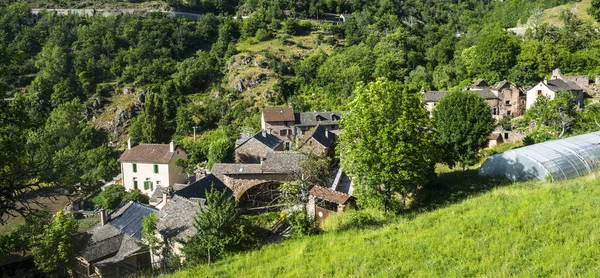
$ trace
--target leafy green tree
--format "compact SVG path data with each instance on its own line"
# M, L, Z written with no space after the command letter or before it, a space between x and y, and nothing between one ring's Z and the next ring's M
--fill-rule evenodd
M508 75L509 71L516 63L516 58L519 53L519 46L515 38L504 31L498 31L485 36L477 46L475 50L475 56L474 65L477 75L493 83L502 80Z
M106 187L103 191L93 198L93 201L95 205L109 210L117 208L120 204L127 200L135 201L141 203L148 204L150 198L139 190L134 190L127 192L124 186L119 184L115 184Z
M155 252L160 248L160 244L156 234L158 219L156 213L152 213L143 217L142 230L142 238L147 244L151 252Z
M438 103L433 111L433 124L435 135L435 141L439 150L442 154L442 160L452 168L458 163L462 164L463 170L466 165L473 165L476 161L479 150L484 147L490 134L493 130L495 121L493 118L489 107L482 98L471 92L460 92L456 93L451 93L446 96Z
M194 228L198 231L184 244L183 251L187 260L194 264L203 263L205 262L209 264L231 253L247 248L253 236L245 221L241 216L241 212L236 201L231 196L227 196L225 191L218 191L212 188L207 195L205 208L196 214L194 221Z
M549 97L541 96L538 97L531 108L527 110L524 117L527 122L535 121L535 126L544 126L548 127L556 138L561 138L564 134L569 132L574 123L575 117L575 98L570 92L558 92L555 98L551 100Z
M225 162L231 159L234 147L233 141L226 137L222 137L217 140L210 143L208 155L208 164L207 166L210 170L214 164L217 163Z
M406 200L414 195L420 187L427 185L434 173L435 158L433 144L433 136L431 132L428 114L421 102L420 95L417 91L408 91L399 83L380 78L376 82L372 82L366 85L360 84L353 93L354 100L349 104L350 112L344 116L341 123L345 131L340 135L341 149L341 163L347 173L353 176L356 183L356 191L360 206L383 207L387 209L398 209Z
M66 274L66 270L74 265L75 261L75 257L78 253L79 248L77 242L77 234L78 224L72 215L59 211L51 224L45 225L43 233L38 234L33 237L31 251L35 265L39 270L49 274Z

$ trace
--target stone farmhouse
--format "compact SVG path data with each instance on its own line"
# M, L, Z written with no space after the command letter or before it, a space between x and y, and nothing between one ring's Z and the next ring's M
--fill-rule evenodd
M262 158L266 157L267 153L273 151L284 151L284 141L278 137L270 133L266 130L261 130L261 131L252 136L244 136L236 141L235 158L236 163L260 163Z
M353 187L350 178L345 174L341 168L337 171L334 182L328 187L319 186L317 185L310 189L310 194L307 206L307 211L310 215L314 215L316 222L321 224L330 214L340 212L347 208L355 205L355 198L352 196L353 192Z
M169 144L141 144L133 147L130 139L128 142L128 149L120 156L122 181L124 186L127 190L139 189L143 193L150 196L155 192L156 188L163 186L172 186L176 183L183 183L187 180L187 176L180 167L175 166L175 161L180 158L187 159L187 154L173 142Z
M596 76L594 83L591 83L587 75L563 75L560 69L558 68L553 70L551 80L562 80L566 82L570 82L575 84L581 88L585 93L591 94L595 94L598 92L598 88L595 86L600 86L600 75Z
M500 82L493 86L488 85L484 80L480 79L473 84L464 88L464 91L472 91L482 97L490 107L492 115L495 119L500 119L504 117L517 117L523 115L525 111L525 96L517 86L505 80Z
M505 80L500 82L493 86L488 85L484 80L480 79L473 84L464 88L463 91L471 91L482 97L490 107L492 116L498 120L504 117L517 117L523 115L525 110L525 96L517 86ZM428 92L423 92L423 98L427 110L431 113L434 108L437 104L448 92L440 91L430 91Z
M298 150L306 152L311 152L315 154L324 156L328 155L335 142L336 138L336 134L332 132L327 128L319 124L303 136L305 137L298 141Z
M296 139L300 137L305 133L319 125L334 133L339 133L340 128L339 121L341 119L343 112L307 112L295 113L293 108L269 108L263 110L261 120L261 128L271 134L276 136L284 142L284 150L288 150L296 145Z
M569 81L565 81L560 79L555 79L551 80L545 80L539 83L527 91L527 103L526 108L528 109L532 107L538 96L545 96L551 99L555 98L557 93L563 91L571 93L575 97L577 106L578 108L582 108L583 105L584 93L583 89L573 82Z

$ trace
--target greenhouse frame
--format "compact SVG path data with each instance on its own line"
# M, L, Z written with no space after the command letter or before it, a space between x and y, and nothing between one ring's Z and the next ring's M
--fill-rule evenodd
M540 143L511 150L491 156L481 166L479 170L479 175L500 178L505 178L515 181L519 181L535 179L557 181L566 180L593 173L600 168L600 131L567 138Z

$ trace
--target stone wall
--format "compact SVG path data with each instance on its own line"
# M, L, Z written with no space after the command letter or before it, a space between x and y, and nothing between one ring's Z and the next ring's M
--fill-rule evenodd
M287 174L256 173L258 174L240 174L230 175L224 174L222 182L233 191L233 194L236 200L242 197L245 192L255 186L266 183L271 182L287 182L292 181L292 177Z

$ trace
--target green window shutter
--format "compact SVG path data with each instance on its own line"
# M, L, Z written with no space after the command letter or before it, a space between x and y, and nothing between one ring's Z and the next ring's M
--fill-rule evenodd
M138 181L134 180L133 182L134 190L137 190L138 188Z
M133 163L135 164L132 164L133 172L136 173L137 171L137 164Z
M159 173L158 169L158 165L154 165L154 173Z
M148 182L145 181L144 184L144 190L147 190L148 188Z
M153 190L154 190L153 186L153 182L149 182L150 184L150 189Z

